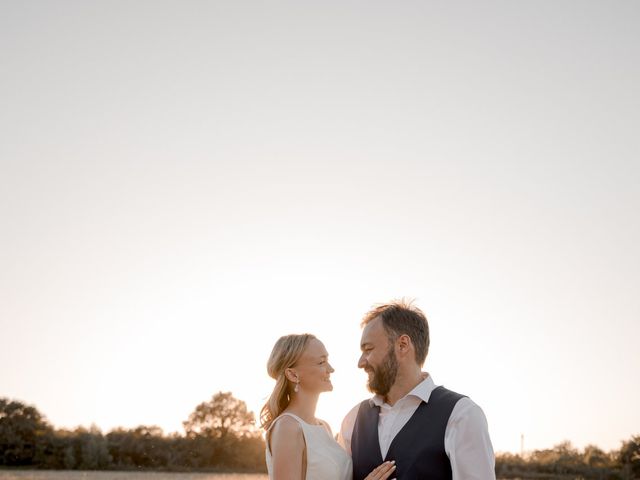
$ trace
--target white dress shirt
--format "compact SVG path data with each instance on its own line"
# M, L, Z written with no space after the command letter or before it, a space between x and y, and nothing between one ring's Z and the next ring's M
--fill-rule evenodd
M451 464L453 480L495 480L495 458L488 430L487 420L481 408L467 397L463 397L455 405L449 418L445 431L444 445ZM371 404L380 407L378 430L381 454L384 459L394 438L409 420L423 400L427 403L436 386L431 376L425 372L426 378L404 397L391 406L384 402L383 398L377 394L370 400ZM343 421L338 438L339 442L351 456L351 439L359 408L359 403L347 415Z

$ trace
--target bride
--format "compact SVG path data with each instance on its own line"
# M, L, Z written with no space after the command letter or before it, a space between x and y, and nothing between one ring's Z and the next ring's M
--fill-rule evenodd
M309 334L283 336L276 342L267 364L268 374L277 381L273 392L261 411L261 425L266 433L266 460L270 480L352 480L352 465L350 457L333 438L329 425L314 416L320 392L333 390L329 375L334 371L328 360L328 354L321 341ZM395 470L394 462L385 462L372 471L364 480L386 480Z

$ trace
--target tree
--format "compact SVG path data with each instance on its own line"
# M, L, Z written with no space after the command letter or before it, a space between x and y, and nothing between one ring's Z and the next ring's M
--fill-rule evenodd
M29 406L17 401L11 401L6 398L0 398L0 465L31 465L41 449L45 448L52 429L35 407Z
M609 460L607 454L603 450L598 447L594 445L588 445L584 448L583 455L583 459L584 463L590 467L598 468L599 467L604 467L608 466Z
M224 439L230 436L239 437L254 437L259 434L255 425L255 420L253 412L248 411L245 402L235 398L230 392L217 392L209 402L203 402L196 407L195 411L191 413L188 420L183 423L187 436L191 438L201 436L216 439Z
M570 441L566 440L552 447L556 457L556 462L555 469L557 473L577 473L579 470L581 459L579 453L573 446Z
M245 402L235 398L230 392L218 392L208 402L204 402L198 405L187 421L183 422L187 438L191 440L193 447L189 461L194 466L215 466L236 467L246 464L245 453L248 449L253 452L256 440L261 441L255 422L253 412L248 411Z
M92 425L89 430L80 427L76 429L74 437L78 445L79 455L76 460L79 461L78 467L82 469L89 470L102 469L111 464L112 459L109 454L107 440L97 426Z
M107 434L107 439L109 451L114 463L121 468L125 468L134 466L140 468L163 468L167 466L169 453L168 440L164 438L162 429L157 426L149 426L141 425L132 430L118 429L114 430Z
M623 442L622 448L619 453L619 461L624 471L628 478L640 478L640 435L636 435L631 438L631 440Z

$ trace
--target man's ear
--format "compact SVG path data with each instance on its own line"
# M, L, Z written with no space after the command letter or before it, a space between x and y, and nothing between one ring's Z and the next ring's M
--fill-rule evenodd
M410 337L406 334L402 334L397 338L396 343L396 347L399 354L403 356L412 351L413 347Z

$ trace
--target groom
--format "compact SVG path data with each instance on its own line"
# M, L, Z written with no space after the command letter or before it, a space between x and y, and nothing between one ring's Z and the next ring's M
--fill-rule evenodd
M422 311L408 303L400 301L377 307L367 313L362 322L361 356L357 365L368 373L368 388L376 395L354 407L343 420L338 440L353 458L353 480L362 480L383 461L396 460L396 475L399 480L434 480L495 480L494 455L485 416L480 407L467 397L436 385L430 374L422 371L429 347L429 332L427 320Z

